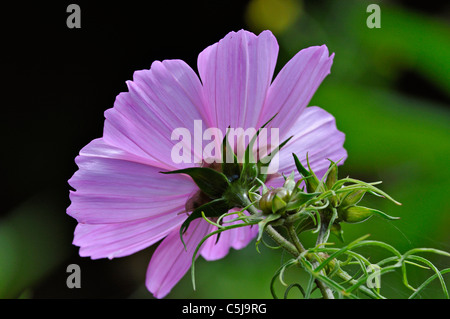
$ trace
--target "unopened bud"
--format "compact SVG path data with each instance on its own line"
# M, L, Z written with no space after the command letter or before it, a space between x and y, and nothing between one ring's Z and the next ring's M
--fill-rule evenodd
M360 202L364 195L366 191L367 190L356 190L349 193L344 193L342 197L341 204L342 207L346 207L350 206L355 205L359 202Z
M261 198L259 202L259 206L261 210L262 210L264 214L269 214L278 212L284 209L286 206L290 196L290 192L285 188L278 188L267 191Z
M330 190L338 180L338 169L336 163L329 161L331 162L328 175L325 183L328 190Z
M373 215L373 211L370 209L365 207L355 206L351 206L340 210L340 218L344 221L348 223L358 223L363 221L367 219Z

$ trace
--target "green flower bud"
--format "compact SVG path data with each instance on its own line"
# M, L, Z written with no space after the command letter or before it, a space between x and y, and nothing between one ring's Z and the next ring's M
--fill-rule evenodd
M268 191L262 196L259 202L259 206L264 214L278 213L285 208L290 197L290 192L285 188L277 188Z
M325 184L328 190L330 190L338 180L338 169L336 163L330 161L331 162L330 164L329 171Z
M344 221L348 223L357 223L362 222L367 219L373 215L373 211L370 209L365 207L355 206L351 206L340 210L340 215L339 217Z
M355 205L359 202L360 202L366 192L366 190L356 190L349 193L343 193L341 196L341 205L339 206L346 207L354 205Z

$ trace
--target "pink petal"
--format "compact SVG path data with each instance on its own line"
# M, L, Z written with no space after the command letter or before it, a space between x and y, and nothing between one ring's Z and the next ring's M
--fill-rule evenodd
M198 68L203 85L206 99L209 106L209 117L214 126L225 132L227 127L238 128L256 128L258 117L263 105L270 83L272 79L278 52L278 45L276 39L270 31L264 31L259 36L247 31L241 30L237 33L233 32L228 34L221 40L205 49L198 57Z
M201 84L195 72L185 63L179 60L167 60L162 62L157 61L153 63L150 70L145 70L134 72L133 81L126 82L130 92L118 94L113 108L106 111L105 116L104 139L107 143L144 158L149 158L159 162L158 166L167 169L173 169L191 166L194 161L194 156L191 163L173 163L171 156L172 147L180 140L171 140L172 132L177 128L187 128L190 132L194 132L194 120L204 121L206 127L208 123L202 114L205 113ZM195 154L196 158L201 158L201 154ZM192 146L191 151L195 151ZM188 141L189 145L193 144Z
M93 259L123 257L134 253L152 245L169 234L173 229L178 228L185 219L187 215L183 214L178 215L174 214L162 214L153 217L126 222L109 224L78 224L75 230L73 244L80 247L80 256L84 257L89 256Z
M144 164L135 156L107 144L100 138L87 145L76 159L79 169L68 182L76 191L70 193L71 204L67 210L68 214L82 223L101 224L124 222L166 214L171 218L177 218L177 214L184 211L184 206L187 199L196 190L196 185L189 177L182 175L172 175L168 176L160 173L160 168Z
M296 154L301 162L306 168L306 156L307 152L311 167L318 177L321 178L328 168L330 163L327 159L331 159L335 162L341 159L343 160L338 164L342 164L347 157L347 153L343 146L345 138L345 135L337 129L334 117L324 110L318 107L307 107L292 128L287 132L287 136L295 136L281 149L278 164L279 165L278 172L288 175L293 171L297 172L293 158L292 153ZM283 179L281 177L271 180L271 186L279 186ZM272 165L276 164L276 157L270 164Z
M297 120L307 106L318 87L324 78L329 74L334 55L329 56L327 47L324 45L319 47L310 47L300 51L283 67L268 90L267 98L260 116L259 125L262 125L278 112L278 114L268 127L280 128L280 137L287 137L286 133Z
M190 225L183 237L186 247L186 251L179 236L179 231L175 230L168 235L156 249L151 259L147 272L146 281L146 285L149 291L153 293L156 298L162 298L167 295L176 284L186 273L191 266L193 254L197 246L203 237L210 233L211 225L201 219L196 219Z
M201 254L206 260L216 260L220 259L224 257L228 254L230 248L233 248L237 250L241 249L247 246L250 242L253 239L257 236L258 232L258 228L255 224L255 226L247 226L233 229L225 231L220 234L219 240L216 244L217 239L217 235L212 236L205 241L202 247ZM235 215L232 215L225 218L224 217L224 221L230 220L239 216ZM214 226L211 231L218 230ZM226 225L236 224L238 222L234 222Z

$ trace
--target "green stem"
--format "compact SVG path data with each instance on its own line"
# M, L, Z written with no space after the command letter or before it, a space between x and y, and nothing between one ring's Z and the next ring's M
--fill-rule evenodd
M296 232L295 228L293 224L288 224L287 226L286 224L286 228L291 241L294 245L299 253L302 253L306 251L306 250L300 241Z
M294 244L299 253L307 252L306 251L306 250L301 243L295 230L295 228L293 224L289 224L291 225L286 225L290 239ZM315 281L321 292L324 299L334 299L334 296L330 288L329 288L321 281L317 279ZM313 258L315 257L309 257L307 253L305 258L310 259L310 260L314 268L318 267L319 265L318 261ZM322 271L320 271L320 274L325 275L327 275Z
M316 246L318 246L326 242L326 240L325 238L328 226L326 222L321 217L322 221L320 225L319 232L316 242Z
M247 210L252 214L257 214L259 213L257 209L254 205L251 205L251 203L247 196L242 196L241 198L243 199L243 203L242 203L244 207L247 207Z
M324 299L335 299L332 291L326 284L321 281L317 279L316 278L316 283L320 290ZM311 260L311 262L314 268L317 268L319 265L319 263L315 260ZM322 270L321 269L320 274L326 276L324 270Z
M288 228L288 232L293 244L285 238L277 231L270 225L267 225L265 229L266 233L278 244L295 257L298 258L300 254L306 251L306 250L303 246L299 240L294 227L292 224ZM334 299L334 296L330 288L329 288L321 281L316 279L315 281L321 292L324 299ZM243 205L251 214L255 214L259 213L257 209L252 205L247 196L241 196ZM313 259L312 262L315 268L318 266L318 262ZM320 273L323 274L323 271Z
M324 219L322 218L321 217L322 221L320 227L319 232L316 243L316 246L320 245L326 242L326 237L328 226ZM334 296L330 288L327 286L322 282L321 281L322 286L318 284L319 280L316 280L317 284L323 295L325 299L334 299ZM314 259L310 261L315 269L319 266L319 262ZM320 270L320 274L326 276L326 274L324 270Z
M278 244L281 246L288 252L292 255L297 258L299 256L299 252L295 246L290 242L284 238L281 234L270 225L267 225L265 229L266 233Z

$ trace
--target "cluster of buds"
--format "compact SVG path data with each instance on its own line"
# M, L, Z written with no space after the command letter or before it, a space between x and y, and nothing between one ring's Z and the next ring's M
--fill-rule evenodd
M308 170L303 166L295 154L293 154L297 169L302 178L298 181L294 181L294 172L286 178L283 187L272 189L264 188L261 196L252 192L253 199L258 199L257 206L264 215L275 215L270 218L271 221L282 219L291 222L301 218L303 224L300 228L304 230L312 229L316 223L303 217L314 215L329 226L330 231L342 240L343 231L339 223L361 223L376 214L388 219L398 219L378 210L357 205L367 192L387 198L400 205L385 193L374 186L379 183L367 183L350 178L338 179L338 170L337 163L330 161L329 169L320 181L308 164Z

